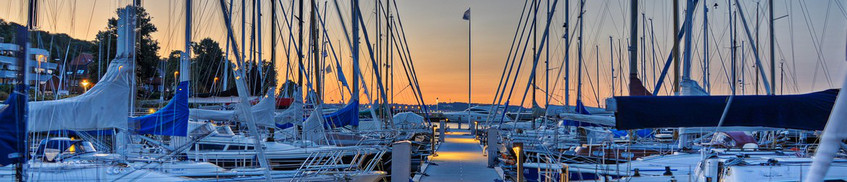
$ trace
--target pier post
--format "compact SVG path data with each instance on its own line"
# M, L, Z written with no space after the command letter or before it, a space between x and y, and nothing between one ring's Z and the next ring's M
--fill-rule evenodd
M447 127L445 120L440 120L439 126L440 130L439 137L439 142L443 143L445 141L444 139L446 135L445 134Z
M391 180L393 182L408 182L411 175L411 142L407 141L399 141L394 143L392 148Z
M499 134L497 129L492 127L493 128L489 128L488 127L486 139L487 137L487 145L486 150L487 148L488 166L490 168L494 168L496 165L498 148L499 138Z

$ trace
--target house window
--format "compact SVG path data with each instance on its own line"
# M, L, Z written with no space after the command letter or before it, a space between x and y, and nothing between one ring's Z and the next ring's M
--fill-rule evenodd
M79 74L79 75L83 74L85 70L79 69L81 70L77 70L77 74Z

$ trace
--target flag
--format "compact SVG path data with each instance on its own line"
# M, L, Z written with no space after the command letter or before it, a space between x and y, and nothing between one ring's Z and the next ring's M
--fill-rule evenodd
M469 7L464 13L462 18L464 19L462 20L470 20L471 13L471 9Z

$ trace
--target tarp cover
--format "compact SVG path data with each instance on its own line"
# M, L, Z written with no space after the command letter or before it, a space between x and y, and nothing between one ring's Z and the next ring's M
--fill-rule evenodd
M174 96L167 105L154 113L147 115L134 118L131 118L132 125L136 126L136 133L141 134L163 135L170 136L187 136L188 129L187 126L189 113L188 102L189 88L188 90L189 82L185 81L180 83Z
M23 149L24 145L24 141L26 132L20 123L17 122L17 117L22 117L17 113L22 109L26 109L26 105L25 105L27 97L19 92L13 92L4 103L6 105L0 112L0 166L4 166L15 162L14 158L10 158L10 154L19 153L19 149Z
M831 89L823 91L798 95L758 96L735 96L722 126L757 126L779 128L787 128L809 130L822 130L826 124L839 90ZM730 96L630 96L628 97L617 97L616 128L621 129L687 127L709 127L717 125Z
M359 115L358 106L358 99L352 99L345 107L337 111L323 116L325 122L324 124L326 128L331 128L347 126L347 125L358 126L359 122L358 113Z

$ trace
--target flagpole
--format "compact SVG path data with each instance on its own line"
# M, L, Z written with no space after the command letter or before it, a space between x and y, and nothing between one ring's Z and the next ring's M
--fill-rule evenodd
M470 125L472 119L470 115L471 101L471 79L472 81L471 68L472 64L471 60L471 19L469 15L468 18L468 64L469 62L468 72L468 112L467 110L468 118L469 129L471 128ZM470 12L470 7L469 10Z

